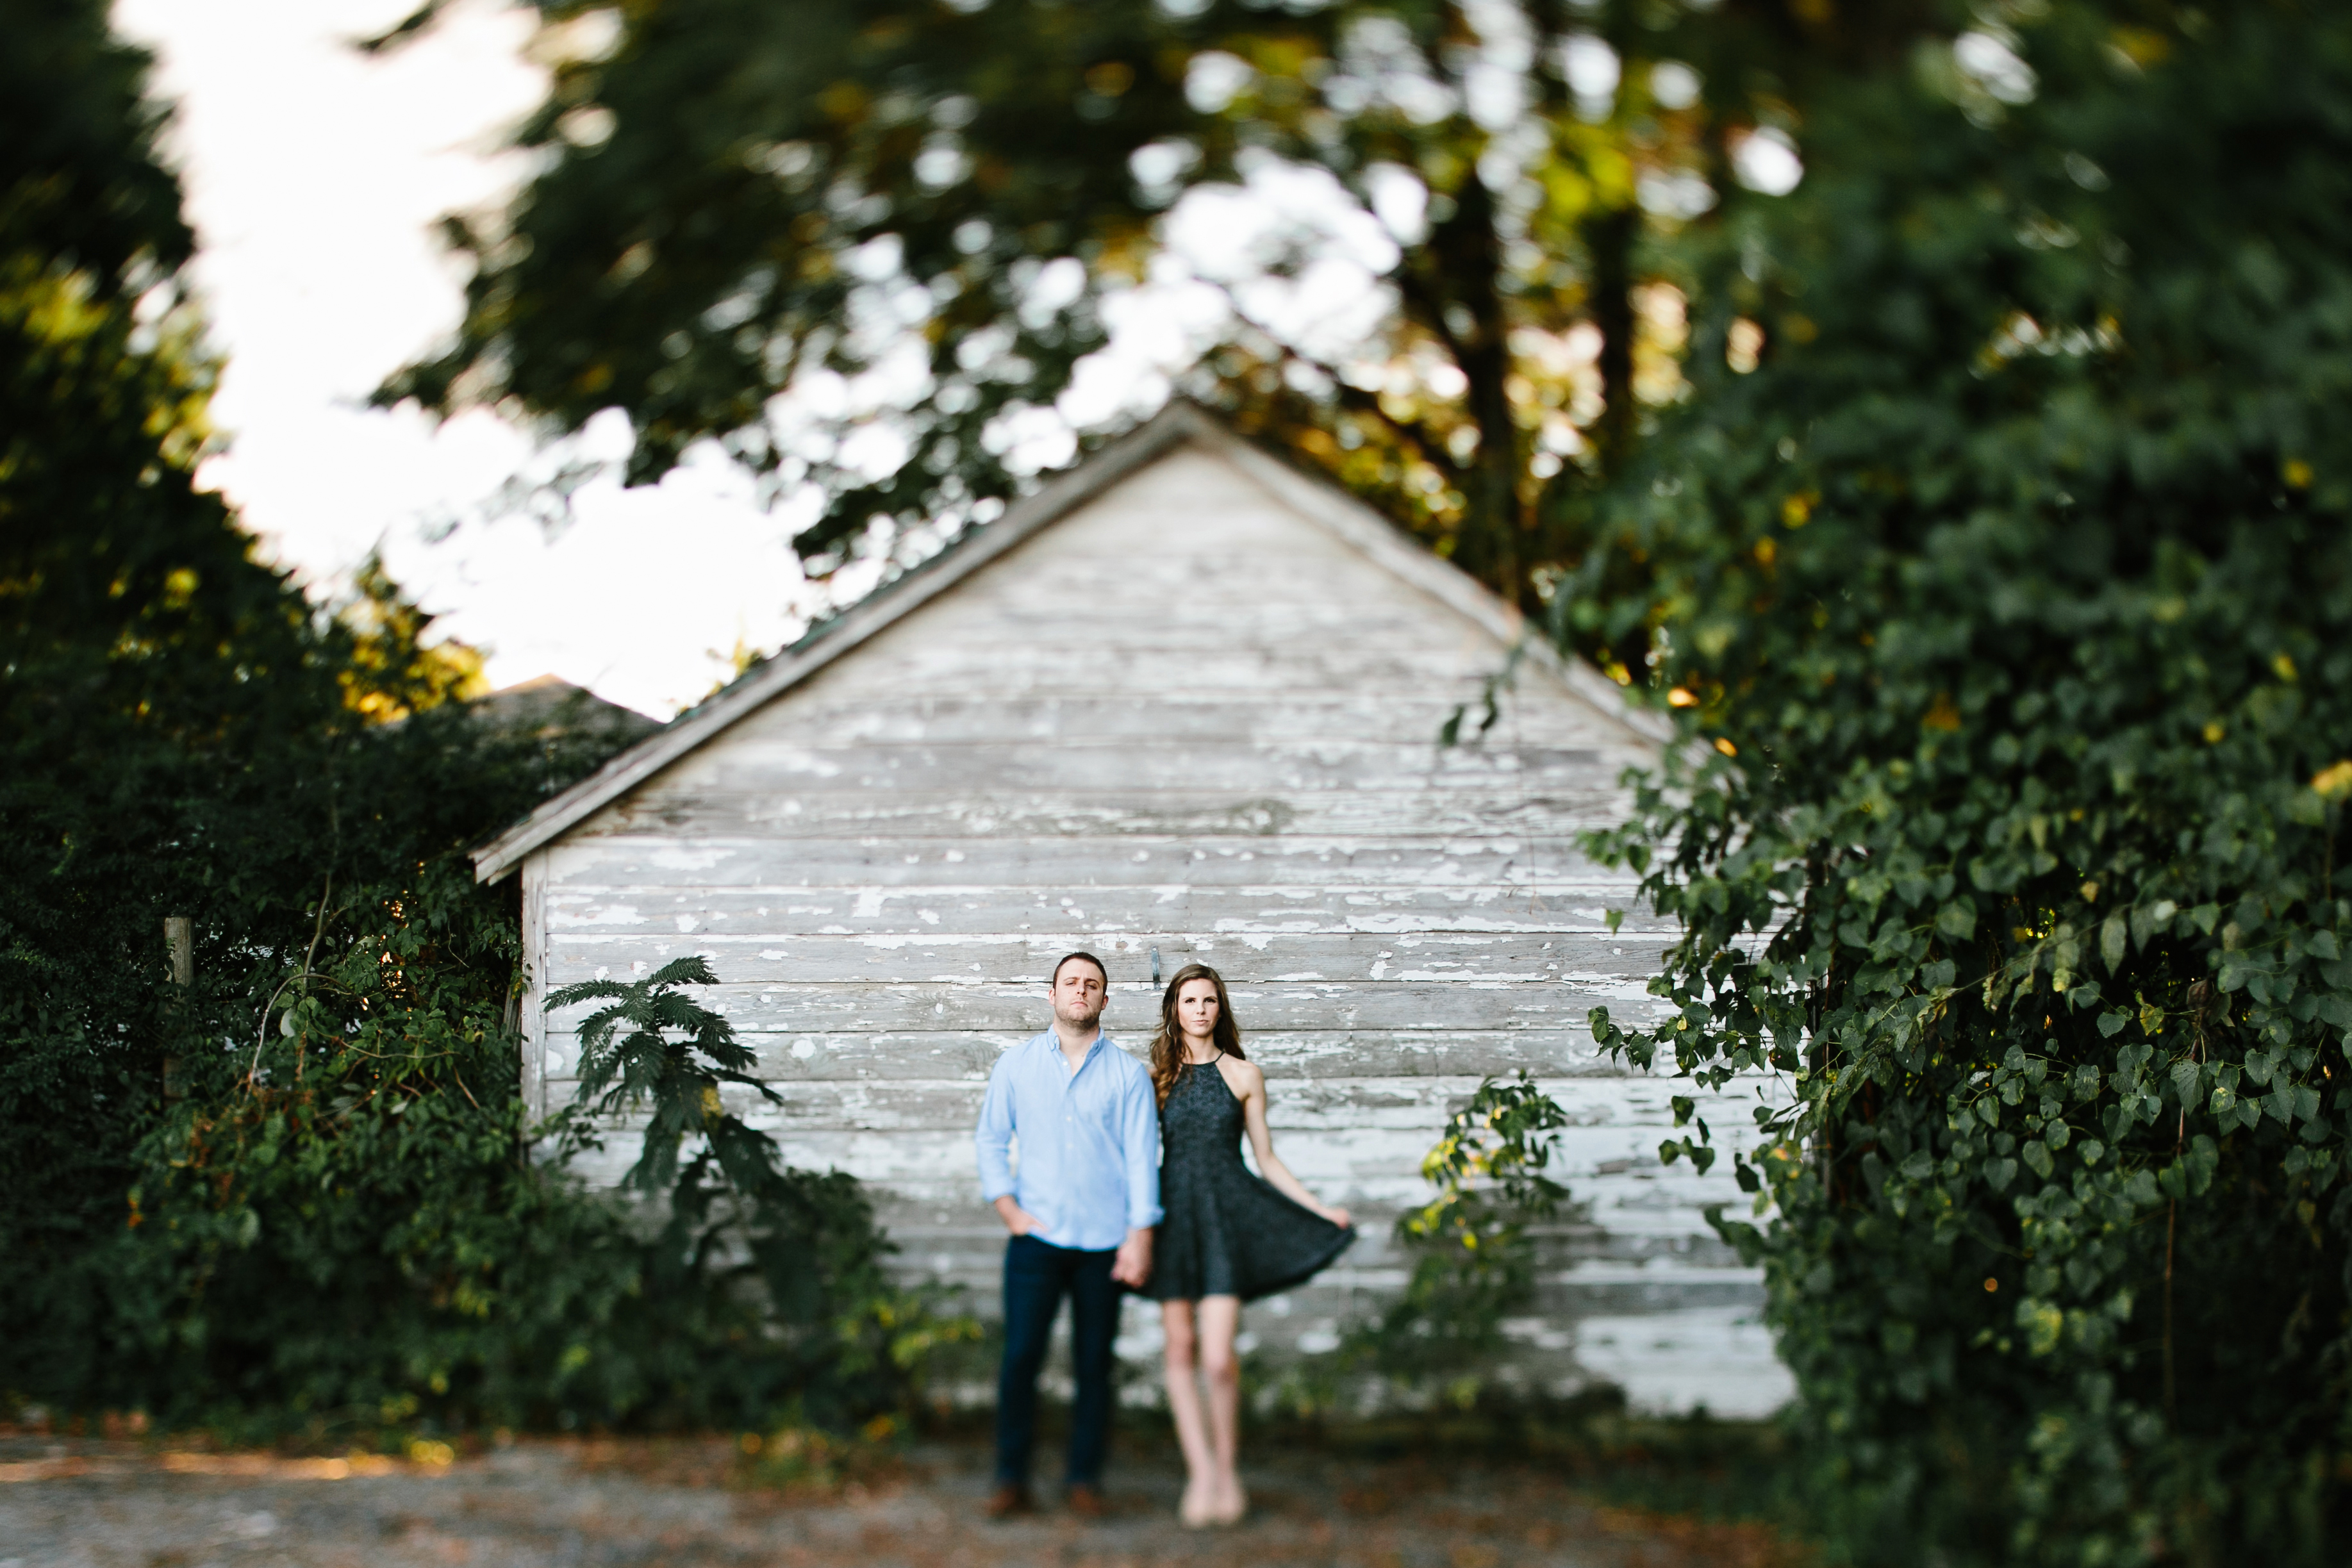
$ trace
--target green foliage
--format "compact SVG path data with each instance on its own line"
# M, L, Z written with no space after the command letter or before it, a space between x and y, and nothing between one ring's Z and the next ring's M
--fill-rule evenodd
M15 263L33 258L37 271L80 272L108 296L161 279L191 254L194 237L181 216L178 183L155 157L155 141L164 115L142 97L148 57L109 35L106 6L92 0L48 0L14 15L0 49L0 249Z
M1608 1048L1718 1088L1769 1074L1738 1173L1759 1223L1717 1222L1766 1272L1824 1530L1853 1562L1971 1563L2335 1563L2352 1549L2352 1186L2343 1179L2352 1121L2352 904L2334 883L2352 731L2352 456L2340 415L2352 373L2352 25L2330 7L2062 4L2003 7L1970 38L1822 86L1806 105L1806 183L1787 200L1739 202L1696 281L1696 395L1604 508L1616 549L1643 552L1659 584L1646 603L1571 607L1562 622L1648 623L1657 675L1697 743L1640 787L1638 821L1595 841L1683 925L1646 1021L1593 1018ZM1762 329L1752 374L1719 363L1740 319ZM1713 1152L1704 1123L1667 1157Z
M1376 1318L1353 1329L1341 1347L1341 1363L1374 1369L1402 1385L1465 1408L1477 1400L1495 1358L1507 1348L1501 1322L1534 1301L1537 1246L1528 1227L1558 1216L1570 1195L1546 1173L1567 1117L1523 1071L1516 1081L1485 1080L1465 1107L1453 1114L1442 1137L1423 1161L1423 1175L1438 1190L1427 1204L1399 1218L1394 1237L1413 1265L1406 1288Z
M76 1403L147 1408L167 1421L348 1436L423 1421L441 1427L615 1420L673 1394L675 1350L642 1286L642 1245L622 1208L588 1200L528 1162L526 1116L514 1087L517 1039L503 1019L517 935L502 911L470 894L460 866L443 861L415 888L363 891L324 914L327 961L289 979L283 1009L225 1051L192 1057L188 1089L143 1142L125 1229L108 1247L104 1368L78 1387L32 1389Z
M665 1191L676 1182L678 1145L691 1134L705 1134L710 1156L729 1179L747 1194L760 1191L772 1174L772 1142L724 1109L718 1086L724 1082L748 1087L771 1103L782 1103L775 1092L743 1070L756 1065L756 1055L739 1042L726 1018L698 1005L679 987L718 983L706 959L698 954L673 961L640 982L593 980L558 989L547 998L551 1011L597 1000L610 1003L583 1018L576 1028L581 1055L576 1104L593 1119L583 1126L650 1103L654 1110L642 1133L642 1153L621 1184L652 1194Z
M235 1051L199 1058L203 1078L144 1141L126 1228L108 1249L104 1374L68 1396L227 1429L342 1437L401 1427L760 1426L790 1416L841 1428L903 1407L929 1346L969 1331L895 1289L879 1269L887 1248L850 1178L778 1169L770 1140L705 1106L706 1074L663 1071L636 1077L656 1125L673 1129L659 1181L638 1184L666 1200L656 1217L530 1157L534 1135L560 1155L593 1143L586 1107L568 1107L550 1127L530 1128L513 1081L520 1041L505 1017L517 936L510 917L474 895L461 862L442 860L412 889L367 891L329 913L330 960L290 979L284 1009ZM624 1005L656 1018L627 1049L660 1056L664 1025L733 1051L723 1021L675 991L675 967L624 993ZM677 1170L677 1140L701 1135L707 1151ZM729 1150L728 1180L709 1179L710 1147Z
M18 1364L95 1377L103 1356L82 1330L98 1313L85 1262L119 1226L135 1144L158 1109L163 1067L183 1039L215 1022L217 991L240 984L259 944L296 942L295 917L317 873L282 838L287 825L318 823L328 783L318 741L342 705L311 678L332 651L299 597L255 563L215 497L196 493L189 475L206 446L204 410L212 375L170 278L189 246L173 181L153 161L154 114L136 96L144 57L107 39L102 5L71 3L13 17L0 67L9 135L0 141L0 1181L15 1197L0 1209L0 1384L16 1383ZM199 992L166 1002L159 919L210 906L223 915L199 923Z
M608 756L616 735L542 712L469 709L479 660L426 637L429 622L372 565L343 602L320 607L261 564L219 499L194 488L212 371L172 278L188 246L173 181L152 152L157 117L137 96L143 57L107 40L102 6L63 3L12 16L0 61L0 1397L320 1437L407 1425L853 1421L897 1406L938 1326L877 1274L881 1241L853 1185L766 1165L758 1200L784 1218L740 1243L766 1260L796 1245L791 1291L756 1288L725 1249L733 1189L691 1161L659 1221L529 1157L535 1135L564 1144L572 1124L531 1129L515 1092L520 947L511 891L477 887L460 850ZM194 984L170 982L163 917L194 922Z

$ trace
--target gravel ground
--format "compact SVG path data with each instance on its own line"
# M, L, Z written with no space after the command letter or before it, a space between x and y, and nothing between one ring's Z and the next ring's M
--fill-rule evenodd
M1336 1568L1771 1568L1791 1561L1761 1533L1592 1508L1538 1474L1423 1463L1385 1465L1311 1454L1275 1455L1248 1471L1256 1510L1248 1522L1229 1531L1187 1532L1172 1518L1180 1478L1171 1454L1129 1451L1108 1482L1114 1517L1087 1524L1056 1510L1004 1525L981 1521L987 1457L976 1445L930 1445L914 1451L900 1474L817 1498L741 1489L726 1440L625 1443L526 1440L445 1465L176 1452L132 1444L0 1437L0 1568L514 1568L760 1565L763 1568L940 1568L987 1565L1318 1564Z

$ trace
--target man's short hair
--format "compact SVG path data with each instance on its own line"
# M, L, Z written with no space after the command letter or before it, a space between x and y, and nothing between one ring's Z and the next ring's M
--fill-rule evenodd
M1061 968L1073 961L1083 961L1096 967L1106 989L1108 988L1108 970L1102 960L1091 953L1081 950L1066 954L1054 967L1049 982L1049 989L1057 985Z

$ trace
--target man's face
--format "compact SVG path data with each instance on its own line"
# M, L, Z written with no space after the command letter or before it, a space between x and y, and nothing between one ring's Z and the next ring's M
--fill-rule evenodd
M1064 963L1054 979L1051 995L1056 1019L1077 1029L1094 1027L1107 1004L1107 988L1103 977L1090 963L1075 959Z

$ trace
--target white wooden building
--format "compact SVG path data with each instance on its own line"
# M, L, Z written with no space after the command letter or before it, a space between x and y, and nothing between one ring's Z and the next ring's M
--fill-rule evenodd
M1448 1112L1486 1075L1528 1067L1572 1113L1564 1175L1585 1211L1556 1244L1539 1317L1514 1326L1531 1377L1618 1380L1644 1406L1761 1414L1788 1390L1757 1317L1761 1286L1706 1229L1700 1206L1740 1199L1727 1178L1658 1165L1672 1086L1598 1058L1583 1020L1596 1002L1638 1010L1664 935L1636 913L1612 936L1603 910L1630 903L1628 880L1581 857L1575 836L1621 810L1620 771L1654 757L1664 732L1595 673L1536 649L1523 656L1491 730L1452 749L1437 745L1446 716L1478 695L1522 634L1515 612L1340 491L1297 473L1180 404L631 749L476 853L483 879L520 873L533 992L601 975L628 977L699 950L723 981L716 997L786 1102L762 1117L795 1164L846 1169L873 1186L908 1269L967 1283L980 1310L992 1311L1003 1233L980 1201L969 1132L996 1054L1045 1026L1047 969L1065 950L1093 949L1112 969L1108 1028L1131 1051L1146 1048L1162 974L1199 959L1226 975L1250 1054L1266 1069L1278 1148L1306 1183L1360 1212L1367 1239L1313 1286L1252 1309L1244 1325L1270 1354L1328 1347L1340 1321L1402 1281L1387 1223L1425 1192L1417 1166ZM574 1019L530 1007L524 1084L542 1106L571 1092ZM1153 1319L1136 1312L1123 1351L1149 1354ZM1712 1124L1736 1130L1750 1118L1727 1103Z

